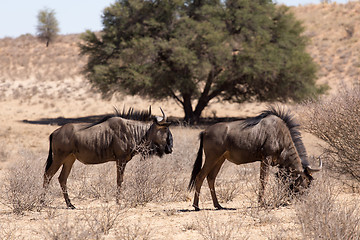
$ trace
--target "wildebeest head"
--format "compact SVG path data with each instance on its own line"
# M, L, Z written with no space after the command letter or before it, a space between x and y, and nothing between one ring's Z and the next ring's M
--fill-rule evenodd
M311 183L313 179L312 174L315 172L321 171L322 167L322 162L320 158L319 160L319 166L318 168L314 168L309 165L310 166L303 166L304 170L300 172L292 172L283 169L276 173L276 177L277 177L282 180L283 183L288 184L289 188L289 190L293 192L293 193L297 193L301 192L310 187Z
M161 157L165 154L169 154L172 153L173 142L173 138L171 133L169 127L171 123L166 121L167 119L165 114L161 108L160 109L163 115L162 117L155 117L153 123L150 128L148 132L147 139L147 141L149 141L151 146L151 150L150 154L156 154Z

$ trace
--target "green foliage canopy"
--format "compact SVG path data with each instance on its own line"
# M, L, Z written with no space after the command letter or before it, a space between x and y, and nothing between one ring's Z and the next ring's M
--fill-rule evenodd
M103 31L98 35L89 30L81 36L85 43L80 45L81 53L88 56L88 62L84 72L89 80L103 93L108 95L118 91L145 96L157 99L172 97L184 107L185 120L192 121L198 120L203 109L215 98L229 101L242 102L249 100L285 101L290 100L298 101L310 96L315 96L324 90L324 86L317 86L315 82L316 66L305 50L307 39L301 35L304 29L285 6L277 6L268 0L191 0L119 0L103 11Z

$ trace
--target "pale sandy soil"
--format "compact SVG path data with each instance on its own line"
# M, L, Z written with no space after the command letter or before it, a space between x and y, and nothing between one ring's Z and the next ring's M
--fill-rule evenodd
M295 204L269 210L257 209L255 191L249 190L249 184L258 187L258 163L242 166L227 165L218 180L231 182L233 175L232 171L244 171L250 168L251 175L244 175L246 180L233 183L237 192L233 200L222 205L235 209L224 211L214 211L205 181L204 183L200 203L204 211L193 213L191 205L193 194L186 191L186 186L197 151L199 128L187 129L180 127L172 127L174 138L174 153L162 160L154 159L154 166L164 172L170 171L156 162L172 161L172 171L178 173L172 178L186 182L177 190L182 197L172 201L162 199L134 207L127 206L119 211L113 198L105 201L101 198L75 197L76 188L82 185L75 185L70 193L77 210L66 210L57 181L53 178L54 194L49 208L44 208L39 211L25 211L23 215L14 214L9 203L4 197L6 193L1 188L0 215L0 239L56 239L53 235L64 233L70 233L68 237L63 236L57 239L95 239L94 235L85 234L105 220L100 218L110 213L110 218L116 216L114 227L110 229L108 234L101 234L99 239L135 239L128 236L124 237L124 229L141 239L226 239L226 233L232 237L227 239L302 239L301 228L296 216ZM112 113L114 105L120 109L131 107L145 111L151 104L154 114L160 114L159 107L162 107L168 116L179 117L183 116L182 109L171 100L159 102L153 102L139 97L117 96L108 101L103 100L98 93L94 93L87 82L76 74L74 78L63 79L60 71L69 71L77 73L80 67L75 65L79 60L73 49L77 46L72 35L69 40L60 43L69 46L66 50L74 55L70 58L68 52L61 55L51 49L46 50L49 57L56 59L62 57L64 61L55 62L51 79L45 80L48 73L31 73L31 61L25 60L40 58L44 60L36 68L47 66L46 55L42 53L43 49L40 45L33 48L26 59L20 50L33 45L32 40L21 40L17 46L11 46L11 39L5 39L0 46L1 75L0 84L0 187L9 182L7 175L9 169L29 159L42 168L33 175L41 178L48 150L48 135L59 126L48 123L64 119L79 118ZM306 28L305 34L312 39L308 51L319 65L319 82L326 82L331 86L330 94L334 94L341 86L342 82L349 83L358 81L359 69L360 30L359 26L360 4L350 3L345 5L308 5L293 9L296 16L303 21ZM205 110L203 116L210 117L237 117L254 116L265 108L266 104L252 103L242 104L214 103ZM321 152L320 141L312 135L303 132L303 139L309 155L318 156ZM359 195L342 190L336 196L340 201L359 202ZM65 68L66 62L71 60L74 69ZM90 168L75 163L74 169ZM76 172L69 180L69 185L76 180ZM128 170L125 174L124 184L131 174ZM94 168L93 172L100 171L102 167ZM109 181L116 181L113 173ZM297 106L288 106L296 112ZM24 170L23 175L30 174ZM219 236L211 238L211 234ZM352 32L350 37L349 28Z
M130 230L145 238L148 234L151 239L204 239L207 229L213 229L217 231L231 234L231 239L273 239L280 236L290 239L301 239L300 227L296 222L295 212L292 206L283 207L269 211L257 209L255 192L243 192L241 184L237 186L239 192L233 200L223 204L235 209L224 211L215 211L210 200L206 182L203 186L201 205L205 210L199 213L192 211L191 202L193 193L186 192L186 186L181 190L186 197L186 201L170 201L150 202L144 206L128 207L120 211L116 223L121 229L125 226L130 226L138 230ZM73 96L56 98L26 95L20 95L15 99L10 94L0 101L1 112L0 117L0 145L5 156L0 162L0 175L5 176L6 170L15 165L20 158L24 158L24 151L33 153L38 164L44 164L48 149L48 135L59 126L47 124L44 119L73 118L111 113L113 106L133 106L139 109L147 109L149 102L139 98L125 97L120 100L115 98L109 102L103 100L96 94L83 92ZM77 210L67 210L60 194L54 201L51 209L43 209L39 212L33 211L18 215L12 213L11 208L5 204L0 204L0 220L3 231L12 235L11 239L49 239L48 231L62 232L61 227L68 226L72 230L71 234L78 238L85 224L83 220L85 216L103 215L107 212L103 210L104 204L113 211L117 211L115 202L111 200L107 203L97 199L74 199ZM182 151L181 145L185 143L183 139L185 133L193 147L186 165L181 175L188 182L191 166L196 154L198 143L197 135L200 129L190 129L186 131L178 127L173 127L174 140L175 144L173 158L177 161L181 160L182 152L175 152L177 147ZM208 117L215 109L217 116L252 116L263 110L266 104L251 104L235 105L217 103L207 111ZM169 116L182 116L181 109L171 102L151 103L156 114L161 114L157 107L161 106ZM309 154L313 155L319 154L320 150L317 139L309 134L304 133L304 140ZM106 235L102 235L106 239L119 239L120 234L115 227ZM75 91L71 88L53 87L50 95L68 90L70 93ZM29 81L19 82L25 90ZM256 170L255 182L252 184L257 187L258 173ZM55 191L61 192L55 178ZM255 163L249 166L256 169L259 165ZM45 91L42 87L38 87L38 91ZM28 123L37 120L38 124ZM6 92L11 92L11 86ZM236 168L243 169L244 165ZM37 174L42 177L43 172ZM75 164L74 168L81 166Z

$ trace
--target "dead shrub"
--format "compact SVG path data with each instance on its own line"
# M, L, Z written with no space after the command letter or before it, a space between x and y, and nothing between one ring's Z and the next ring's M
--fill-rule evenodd
M278 174L274 171L280 171L276 168L271 167L269 173L268 180L265 186L264 196L263 197L263 201L261 205L259 205L258 200L259 193L260 187L260 180L258 179L251 181L247 182L250 191L246 195L250 201L251 205L255 207L254 209L261 210L272 210L279 207L288 205L296 195L290 190L290 185L294 182L292 182L290 177L284 178L280 178L275 175Z
M106 235L108 235L110 230L116 227L118 218L124 214L124 209L122 207L106 204L102 204L100 208L94 209L88 209L82 214L82 218L88 225L90 231L91 231L92 235L96 235L100 233Z
M249 238L247 236L242 234L239 236L241 226L241 222L233 219L229 213L227 220L226 221L220 222L216 215L212 216L209 212L203 211L199 217L198 224L198 228L197 226L199 232L205 240L216 240L245 239Z
M78 239L82 240L89 239L101 239L101 233L94 230L90 228L87 222L83 221L80 216L73 217L72 218L70 214L66 214L58 218L48 221L44 221L43 226L38 233L46 239L56 240L63 239L72 240Z
M225 179L220 179L222 180L218 181L217 194L221 200L225 202L226 203L233 200L239 193L240 192L239 185L239 180L234 177L235 178Z
M165 194L165 189L167 177L166 176L166 172L159 172L159 168L156 167L156 161L159 159L152 158L144 160L137 159L132 160L128 165L126 171L125 169L126 179L122 187L121 195L123 200L133 206L143 205L149 202L158 200L162 198Z
M330 178L325 178L323 174L322 179L320 178L314 182L313 187L301 198L300 198L295 206L296 214L298 220L301 227L301 232L304 239L360 239L360 209L358 203L344 201L335 190L335 185Z
M324 147L324 155L328 165L338 177L350 179L360 182L360 161L359 157L360 153L360 107L360 86L355 84L352 88L344 86L340 90L337 95L315 102L310 102L304 105L304 111L300 114L304 117L303 122L305 129L327 143Z
M116 196L116 166L115 162L111 162L98 165L85 165L77 161L74 166L68 180L69 190L68 189L69 194L73 195L77 198L84 200L90 198L103 200L104 202L108 202L114 200Z
M3 194L4 196L0 198L4 205L10 207L15 214L22 214L26 211L40 210L43 206L40 204L40 200L42 192L42 174L38 173L43 171L41 169L42 167L38 158L32 153L26 150L21 150L19 153L19 158L16 163L7 170L6 175L3 182Z
M129 225L120 225L115 231L115 233L116 239L129 240L148 240L152 239L152 230L148 225L146 226L141 226L139 222L137 222L137 223Z

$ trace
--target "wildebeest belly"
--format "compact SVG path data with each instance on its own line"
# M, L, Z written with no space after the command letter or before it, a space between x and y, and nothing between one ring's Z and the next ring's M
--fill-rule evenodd
M113 153L106 151L99 152L89 151L79 151L74 154L76 157L76 159L85 164L96 164L105 163L111 161L115 161L115 158Z
M234 150L226 151L223 156L229 161L233 163L238 165L243 164L250 163L261 160L261 156L257 156L257 154L247 150L235 149L237 150Z

